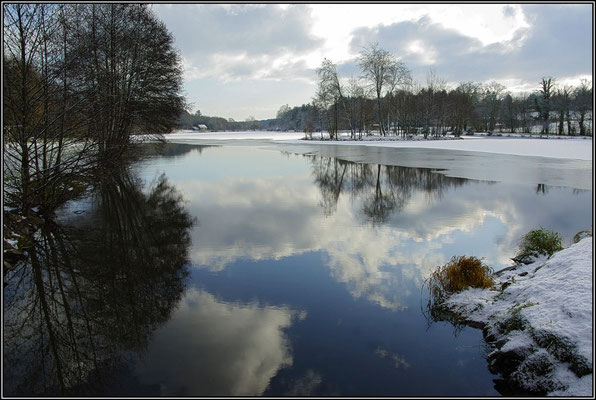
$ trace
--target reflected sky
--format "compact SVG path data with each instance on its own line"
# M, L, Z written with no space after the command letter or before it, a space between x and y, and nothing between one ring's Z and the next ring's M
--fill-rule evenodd
M262 394L279 369L292 365L288 342L283 330L291 325L293 318L306 318L304 313L295 312L283 307L260 306L256 303L248 304L237 304L218 301L209 293L192 288L185 294L168 324L156 331L146 354L137 364L136 373L142 383L150 384L160 381L160 395L179 396L192 395L196 396L215 395L233 396L244 395L253 396Z
M570 170L563 168L559 176L552 170L535 182L545 161L489 157L494 165L507 164L510 172L525 167L524 178L501 169L497 181L486 180L487 172L445 173L462 169L455 155L434 157L427 150L405 149L386 164L368 163L367 154L355 152L334 157L324 152L300 151L298 155L276 146L232 145L205 147L178 145L167 148L167 156L155 156L136 166L146 182L164 173L183 195L187 211L197 220L191 231L189 286L170 321L157 330L135 368L136 377L145 385L159 384L162 395L497 395L485 363L481 332L468 328L455 337L450 325L436 324L429 328L420 311L420 287L430 271L457 255L481 256L495 271L509 265L521 235L539 226L560 232L568 244L577 231L590 228L592 219L592 192L581 188L591 187L591 171L580 168L572 187L557 185ZM439 171L418 167L423 160Z
M576 231L591 227L591 191L580 191L562 187L547 187L547 193L540 192L535 185L482 181L448 177L426 169L369 164L369 172L358 170L363 164L345 163L328 163L335 158L280 153L274 149L260 149L252 147L224 146L205 149L202 153L194 152L171 163L169 158L163 158L143 167L147 177L165 171L183 192L189 210L199 221L192 231L193 244L190 257L195 267L219 272L238 260L275 260L294 255L323 251L328 258L326 265L335 279L345 284L353 296L365 298L394 310L404 307L399 298L412 294L407 290L396 291L405 277L420 286L431 270L458 254L481 256L496 270L507 266L515 253L518 239L525 233L540 226L560 232L568 242ZM391 193L399 204L379 223L365 211L377 193L377 185L383 193ZM333 177L342 176L342 187L333 193ZM328 205L334 198L335 202L330 212ZM317 185L323 180L327 186Z

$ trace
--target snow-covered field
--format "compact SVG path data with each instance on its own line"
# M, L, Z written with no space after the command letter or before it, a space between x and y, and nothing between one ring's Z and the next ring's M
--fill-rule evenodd
M169 141L176 141L180 140L184 141L201 140L224 140L245 139L268 140L298 140L304 138L304 132L287 132L265 131L244 131L222 132L208 132L186 131L178 131L170 134L164 135L165 139Z
M495 286L492 290L470 289L453 295L445 302L446 308L467 320L486 326L487 340L492 341L496 348L488 357L489 363L509 369L510 379L527 390L544 391L553 396L593 396L593 356L592 349L593 329L592 308L593 256L593 240L590 236L553 255L550 259L537 260L533 263L505 271L497 277Z
M267 132L255 131L233 132L204 132L185 131L165 135L166 141L188 143L219 140L264 140L280 142L291 144L352 145L403 148L425 148L493 153L526 156L535 156L592 161L593 143L592 138L539 138L464 136L460 139L450 140L395 140L395 137L389 137L390 140L381 140L377 137L372 137L373 140L351 141L347 140L333 141L326 140L322 141L315 138L311 140L302 140L305 134L301 132Z

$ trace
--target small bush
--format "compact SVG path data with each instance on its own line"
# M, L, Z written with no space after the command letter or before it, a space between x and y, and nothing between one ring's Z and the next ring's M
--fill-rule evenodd
M530 231L522 237L519 246L519 250L516 256L512 260L516 262L526 264L531 263L533 259L542 255L552 256L554 253L563 249L562 242L562 236L558 233L541 228L539 229Z
M478 288L488 288L494 286L494 281L492 276L493 270L481 262L483 261L473 256L469 257L463 256L458 257L454 255L448 263L443 266L439 266L430 276L425 283L429 289L430 295L430 302L434 304L438 304L444 300L447 296L471 287Z

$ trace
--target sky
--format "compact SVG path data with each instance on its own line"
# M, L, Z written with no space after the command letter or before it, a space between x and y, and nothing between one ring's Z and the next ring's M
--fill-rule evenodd
M191 113L199 109L203 115L216 116L242 121L252 117L259 119L274 118L282 105L299 106L310 102L316 90L316 69L326 57L336 64L338 72L344 80L361 75L356 60L360 52L372 42L392 53L409 68L415 81L424 85L430 70L449 87L456 87L460 82L501 83L512 93L536 91L543 77L553 77L557 85L578 85L581 79L593 80L593 4L304 4L186 4L153 4L152 8L173 35L183 63L184 89Z

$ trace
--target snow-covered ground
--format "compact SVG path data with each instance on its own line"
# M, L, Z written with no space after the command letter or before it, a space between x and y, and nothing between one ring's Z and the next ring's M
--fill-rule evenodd
M444 304L451 311L469 321L484 325L487 341L492 342L496 349L488 356L489 364L497 370L504 370L511 380L525 389L538 392L543 391L554 396L593 396L593 318L592 292L593 272L593 240L590 236L553 255L550 259L537 260L533 263L505 270L498 275L494 289L471 289L452 295Z
M184 131L165 135L166 141L188 143L219 140L268 140L290 144L353 145L383 147L408 148L425 148L493 153L526 156L537 156L592 161L593 143L592 138L577 138L561 137L539 138L468 136L453 140L398 140L394 137L388 137L389 140L381 140L377 137L369 137L369 140L355 141L348 140L332 141L327 140L323 141L317 139L315 134L314 140L301 140L305 137L303 132L271 132L255 131L233 132L206 132Z
M178 131L170 134L164 135L165 139L170 141L214 140L229 140L240 139L273 140L298 140L304 138L304 132L288 132L266 131L256 131L208 132L186 131Z
M428 140L422 141L418 140L408 141L361 141L355 142L339 141L338 144L357 144L369 146L405 148L426 148L494 153L525 156L536 156L571 159L592 160L592 139L573 139L561 140L551 139L519 138L465 137L461 140ZM334 143L328 141L324 143Z

